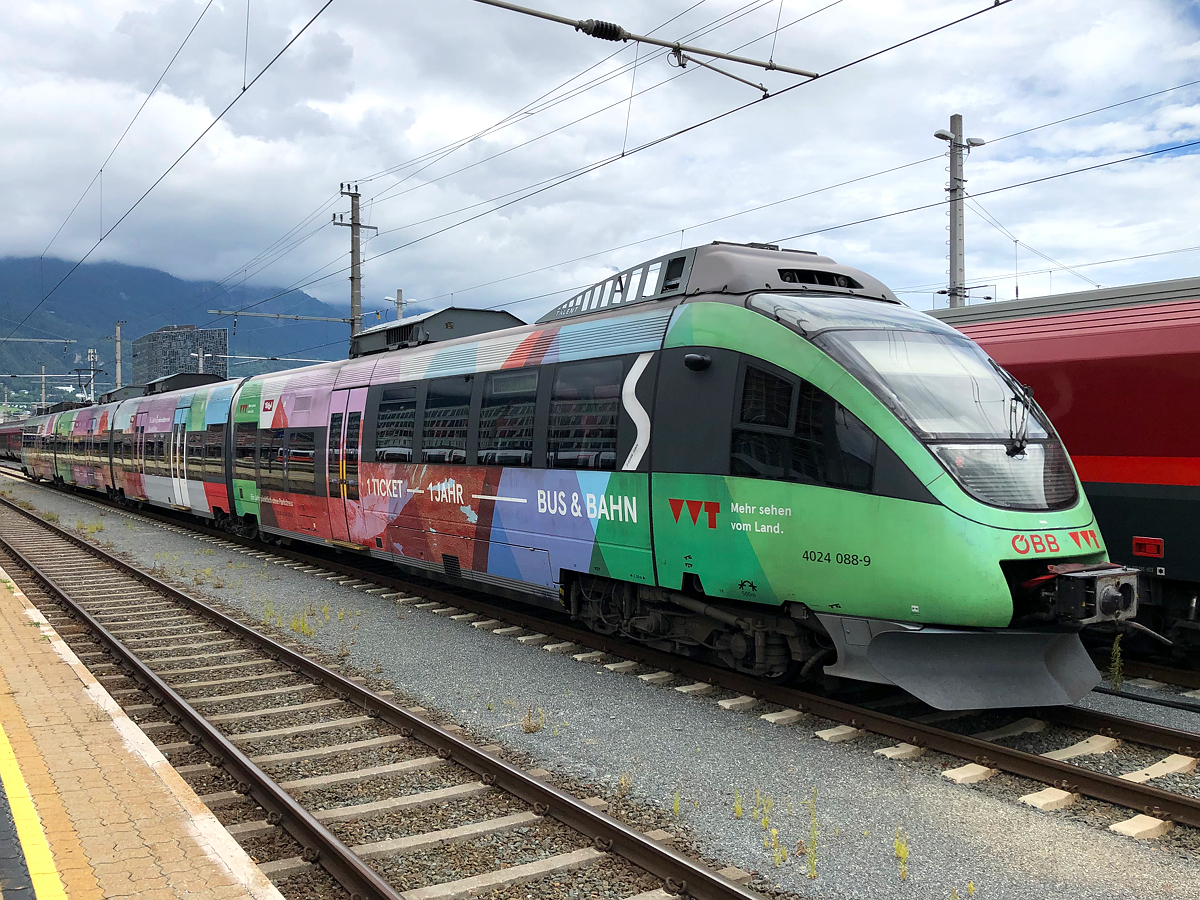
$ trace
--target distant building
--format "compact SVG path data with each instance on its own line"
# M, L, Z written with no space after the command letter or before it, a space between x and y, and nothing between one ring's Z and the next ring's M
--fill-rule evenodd
M204 354L203 373L215 375L223 379L227 377L228 329L199 329L194 325L174 325L165 327L136 339L132 344L133 382L141 386L176 373L195 373L200 371L200 353Z

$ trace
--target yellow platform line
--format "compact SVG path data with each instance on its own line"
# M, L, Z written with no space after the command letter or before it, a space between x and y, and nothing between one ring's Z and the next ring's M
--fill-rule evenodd
M67 896L57 870L38 815L11 745L4 730L0 724L0 780L3 784L37 900L66 900Z

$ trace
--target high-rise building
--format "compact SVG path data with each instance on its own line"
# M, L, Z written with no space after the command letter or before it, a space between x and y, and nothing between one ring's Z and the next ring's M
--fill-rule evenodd
M160 378L179 373L194 373L202 371L223 378L227 377L228 329L199 329L191 324L167 326L138 338L132 342L133 380L135 384L143 385Z

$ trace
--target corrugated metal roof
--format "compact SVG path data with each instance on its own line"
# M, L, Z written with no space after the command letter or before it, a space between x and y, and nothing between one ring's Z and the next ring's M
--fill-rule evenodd
M928 311L930 315L956 327L1040 316L1057 315L1126 307L1160 304L1200 299L1200 277L1186 278L1015 300L976 304L964 307Z

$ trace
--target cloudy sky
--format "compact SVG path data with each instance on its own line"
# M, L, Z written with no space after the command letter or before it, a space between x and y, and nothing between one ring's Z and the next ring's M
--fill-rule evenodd
M374 309L398 286L423 304L504 305L530 320L583 284L671 248L716 240L785 242L867 270L925 308L946 278L946 213L938 208L834 227L944 199L947 160L932 133L961 112L968 135L989 141L967 160L968 190L983 195L967 214L967 278L1002 298L1032 295L1198 274L1200 259L1200 249L1200 146L1007 190L998 188L1200 139L1200 85L1177 87L1200 77L1200 18L1195 4L1171 0L1018 0L638 152L627 152L761 97L758 90L693 65L680 72L655 48L602 42L558 25L464 0L334 0L317 20L90 257L157 267L180 277L300 286L327 302L347 303L348 230L327 224L332 212L347 212L338 182L358 182L367 219L380 233L365 245L364 309ZM109 0L39 0L0 8L0 172L0 254L79 258L136 201L324 3L320 0ZM646 33L825 73L982 8L992 0L654 0L537 0L540 8L574 18L598 17ZM727 64L728 70L777 92L803 79ZM96 173L198 18L195 30L97 180ZM1041 129L1046 123L1163 90L1159 95ZM180 310L179 321L206 321L196 310ZM90 188L61 232L54 235L90 182Z

